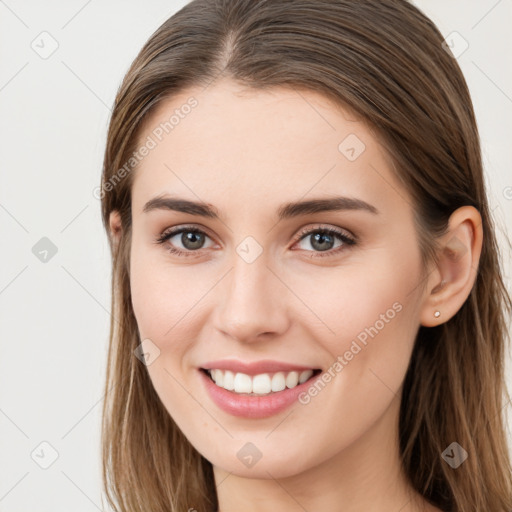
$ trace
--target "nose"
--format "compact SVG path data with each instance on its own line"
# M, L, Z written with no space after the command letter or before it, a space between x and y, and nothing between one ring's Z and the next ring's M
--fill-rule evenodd
M288 291L283 283L267 265L267 260L262 255L250 264L236 254L234 261L234 265L220 285L215 317L215 328L224 334L241 342L250 343L279 336L288 330L290 320L287 301Z

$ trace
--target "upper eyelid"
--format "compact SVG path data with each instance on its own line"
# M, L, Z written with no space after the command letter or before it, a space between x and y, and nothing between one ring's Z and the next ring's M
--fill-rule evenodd
M187 231L194 232L200 232L206 235L212 239L215 238L209 234L209 230L203 226L189 225L184 225L182 226L177 226L170 228L164 230L158 237L159 238L169 237L170 238L179 234Z
M344 235L349 238L357 240L357 237L350 231L345 228L340 227L336 227L326 224L322 224L315 227L308 227L309 225L304 226L298 230L298 236L300 237L304 235L308 235L312 232L319 231L332 231L338 234Z

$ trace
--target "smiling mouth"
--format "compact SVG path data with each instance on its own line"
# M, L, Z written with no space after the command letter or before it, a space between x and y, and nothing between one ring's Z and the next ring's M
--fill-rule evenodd
M313 369L305 370L300 372L296 371L264 373L253 376L238 372L234 372L217 369L208 369L200 368L216 386L239 395L254 396L264 396L269 395L294 388L307 382L316 377L323 370L319 369Z

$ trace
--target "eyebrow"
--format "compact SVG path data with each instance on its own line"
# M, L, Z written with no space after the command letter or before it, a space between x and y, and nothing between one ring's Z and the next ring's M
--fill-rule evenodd
M365 211L375 214L380 214L379 210L372 205L360 199L347 197L337 196L339 197L315 199L286 203L280 206L277 211L279 220L287 219L304 215L312 214L330 211L347 211L356 210ZM145 213L155 210L169 210L220 220L219 210L212 205L202 202L197 202L175 197L165 196L158 196L148 201L143 208L143 212Z

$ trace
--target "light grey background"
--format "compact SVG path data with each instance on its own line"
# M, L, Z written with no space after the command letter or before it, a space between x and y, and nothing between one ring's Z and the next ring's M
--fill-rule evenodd
M99 184L107 124L117 88L127 68L147 38L187 1L54 0L44 2L13 0L0 0L0 125L1 157L0 218L1 234L0 269L0 512L94 511L102 509L100 470L99 434L109 323L110 293L110 264L108 244L101 223L99 202L92 193ZM512 238L512 67L510 59L512 52L512 0L422 0L415 3L428 14L460 52L468 42L469 47L458 57L472 94L481 133L491 207L496 220L510 290L510 250L501 237L504 231ZM57 247L57 253L44 264L31 250L45 236ZM39 466L52 463L53 449L59 456L46 470ZM58 47L52 55L46 55L56 43ZM512 381L508 359L508 384Z

